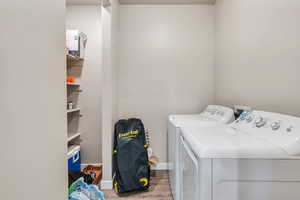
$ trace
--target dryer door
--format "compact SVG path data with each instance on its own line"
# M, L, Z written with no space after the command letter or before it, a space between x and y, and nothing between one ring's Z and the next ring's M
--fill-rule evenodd
M184 200L199 200L198 195L199 191L199 186L198 167L198 163L196 158L193 153L185 142L183 137L180 137L180 150L181 154L180 158L181 162L181 177L182 181L181 188L181 199Z
M174 200L180 200L179 197L180 197L179 192L180 188L179 187L179 166L178 168L179 162L179 128L178 128L170 121L169 120L168 129L168 153L169 173L169 178L171 189L172 194Z

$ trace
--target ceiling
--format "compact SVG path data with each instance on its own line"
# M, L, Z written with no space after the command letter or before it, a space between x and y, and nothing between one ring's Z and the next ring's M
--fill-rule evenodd
M216 0L119 0L121 4L214 4Z
M120 0L118 1L122 4L214 4L216 0ZM101 2L101 0L66 0L67 5L99 5Z
M67 5L99 5L101 2L101 0L66 0Z

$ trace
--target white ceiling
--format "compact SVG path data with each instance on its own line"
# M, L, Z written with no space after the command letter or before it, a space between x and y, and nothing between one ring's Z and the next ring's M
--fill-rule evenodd
M214 4L216 0L119 0L121 4ZM67 5L99 5L101 2L101 0L66 0Z
M217 1L215 0L119 0L121 4L213 4Z
M101 2L101 0L66 0L67 5L99 5Z

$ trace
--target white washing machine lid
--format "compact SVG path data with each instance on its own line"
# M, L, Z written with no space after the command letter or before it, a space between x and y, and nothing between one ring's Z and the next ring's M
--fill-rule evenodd
M170 115L169 118L169 122L174 124L175 127L179 127L192 126L204 125L207 123L215 123L216 121L215 119L204 116L201 114L194 114L192 115Z
M185 127L181 129L182 135L184 139L189 145L197 157L202 158L259 158L270 159L279 158L277 159L286 158L291 158L291 156L279 146L277 146L266 141L252 136L244 132L238 131L226 125L220 124L213 127Z

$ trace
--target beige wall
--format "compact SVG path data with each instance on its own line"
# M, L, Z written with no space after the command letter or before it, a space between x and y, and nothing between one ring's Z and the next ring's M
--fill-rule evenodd
M166 162L167 155L166 142L166 132L167 116L172 113L195 113L199 112L208 104L214 102L214 80L213 76L214 72L214 7L207 5L122 5L120 13L120 67L118 76L119 84L119 117L138 117L142 119L145 125L145 128L150 130L152 146L156 155L159 157L160 162Z
M1 179L0 186L0 199L13 200L21 199L28 200L62 200L67 199L67 146L66 93L65 76L66 72L65 41L65 2L60 0L43 1L37 0L20 1L0 0L1 11L0 15L1 33L0 41L1 45L0 50L0 125L1 129L0 150L0 175Z
M243 104L252 106L259 109L292 114L300 116L300 90L299 86L300 62L300 39L299 41L300 29L299 23L300 15L300 1L294 0L218 0L216 8L216 42L217 46L216 50L216 95L217 103L231 106L235 104Z
M113 122L116 122L118 118L118 73L120 61L119 58L119 45L120 25L120 8L118 0L113 0L112 3L112 23L111 27L112 33L111 31L112 36L111 40L112 48L112 78L113 104Z
M101 15L101 6L100 5L94 5L86 6L82 5L72 6L67 6L66 21L66 25L68 29L78 29L88 35L88 39L84 64L82 69L81 80L81 88L83 91L79 96L79 104L83 117L80 118L80 130L82 133L81 151L82 157L82 163L99 163L102 161L101 146L101 105L102 71L102 48Z

